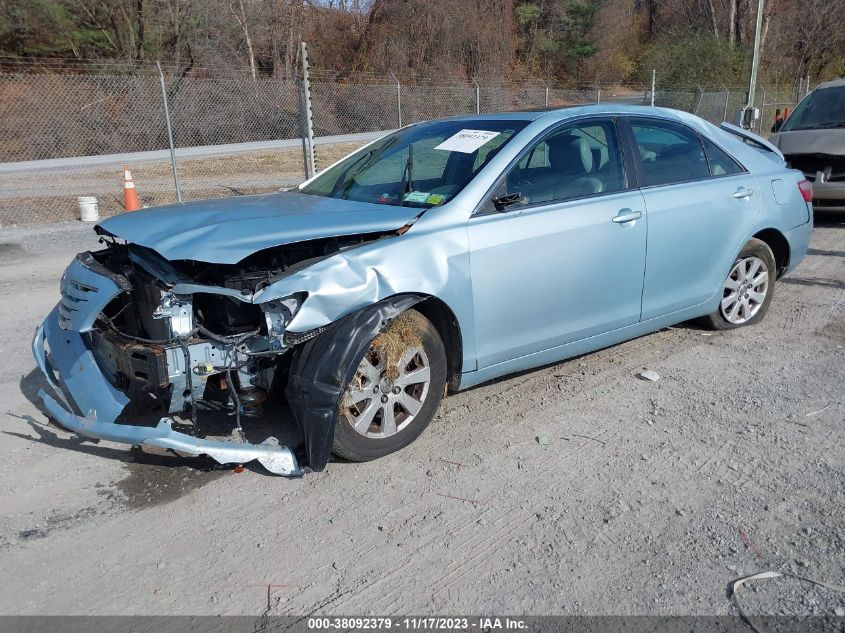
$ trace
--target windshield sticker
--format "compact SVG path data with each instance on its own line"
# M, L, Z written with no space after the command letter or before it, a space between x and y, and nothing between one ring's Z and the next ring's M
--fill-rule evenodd
M439 150L466 153L472 153L501 133L483 130L463 129L433 148Z
M426 203L430 195L428 192L420 192L414 191L406 194L403 199L405 202Z

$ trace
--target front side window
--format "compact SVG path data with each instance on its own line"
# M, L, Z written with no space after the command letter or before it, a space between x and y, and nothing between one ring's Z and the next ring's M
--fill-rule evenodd
M615 125L612 120L592 121L569 125L552 133L532 146L507 175L505 182L506 191L505 195L523 205L542 203L622 190L625 186L624 168Z
M710 174L710 168L699 136L684 126L666 121L658 121L643 119L630 119L635 142L640 156L642 168L642 186L656 186L708 178Z
M515 134L527 125L528 121L510 120L465 120L461 121L439 121L412 126L398 131L355 153L319 175L299 190L303 193L334 198L398 206L426 208L443 204L460 192Z

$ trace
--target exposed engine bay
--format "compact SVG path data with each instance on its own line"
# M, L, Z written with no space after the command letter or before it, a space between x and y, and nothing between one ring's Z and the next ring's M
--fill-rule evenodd
M320 332L291 334L285 331L305 296L301 294L254 304L255 294L284 276L341 251L383 238L383 234L313 240L259 251L237 264L219 264L190 261L168 261L149 248L123 243L101 231L106 248L89 255L107 273L120 279L123 290L104 307L85 336L100 369L113 386L128 396L130 402L116 422L155 425L162 415L179 416L190 434L205 437L202 416L207 410L233 417L236 432L244 440L242 417L259 416L290 349Z

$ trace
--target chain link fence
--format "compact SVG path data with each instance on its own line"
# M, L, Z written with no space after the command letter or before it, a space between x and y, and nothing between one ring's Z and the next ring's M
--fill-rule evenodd
M755 104L759 109L761 117L759 117L756 128L758 134L765 136L770 132L775 122L778 111L783 115L786 109L792 110L796 104L797 105L795 92L791 90L770 90L763 88L757 95L757 100Z
M169 148L162 84L167 97L183 201L274 191L301 183L307 172L302 83L291 79L253 78L248 75L218 76L211 72L187 74L171 67L160 76L153 68L106 69L69 74L58 72L23 72L19 65L8 71L0 70L0 225L29 224L78 218L77 196L97 196L101 216L122 212L122 166L131 168L143 205L153 206L177 201ZM317 169L325 167L366 142L400 126L424 120L473 113L603 103L651 105L651 87L608 85L557 86L542 83L434 82L387 77L338 80L324 74L309 81ZM693 112L713 122L735 121L746 100L742 89L703 90L699 88L657 86L653 104ZM795 105L792 91L762 91L756 96L761 115L754 128L765 135L774 121L775 110Z

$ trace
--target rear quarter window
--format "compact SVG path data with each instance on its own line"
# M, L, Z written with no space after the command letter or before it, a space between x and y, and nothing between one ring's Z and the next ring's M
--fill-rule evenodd
M710 170L711 176L721 176L738 174L745 172L740 164L712 141L706 137L702 137L705 155L707 159Z

